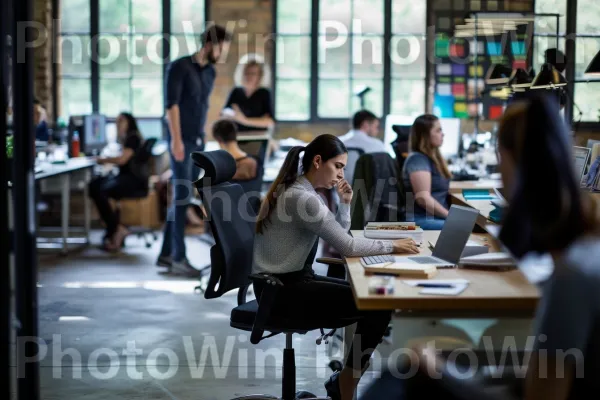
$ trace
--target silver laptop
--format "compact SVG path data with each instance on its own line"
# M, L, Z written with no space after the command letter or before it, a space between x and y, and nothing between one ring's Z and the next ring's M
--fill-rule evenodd
M395 263L413 263L433 265L437 267L453 267L457 265L464 249L472 232L479 214L478 210L468 207L452 205L450 209L442 230L435 245L431 256L394 256Z

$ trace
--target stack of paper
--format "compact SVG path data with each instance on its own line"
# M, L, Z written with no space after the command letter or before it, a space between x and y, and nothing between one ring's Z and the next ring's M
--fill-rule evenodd
M503 270L516 268L516 262L509 254L501 252L493 252L467 257L461 258L458 265L464 268L478 268L496 270Z
M366 238L377 239L396 239L409 238L418 243L422 243L424 233L422 228L416 226L414 222L369 222L364 229L364 235Z

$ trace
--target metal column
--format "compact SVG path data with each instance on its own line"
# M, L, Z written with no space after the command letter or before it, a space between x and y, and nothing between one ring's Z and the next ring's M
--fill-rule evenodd
M35 229L35 207L34 172L33 168L35 155L34 147L33 112L33 47L26 47L39 34L30 28L26 28L33 19L32 0L14 1L13 31L14 105L14 174L13 184L15 264L16 283L15 287L17 329L17 399L39 400L39 361L34 361L38 351L37 341L38 333L37 280L37 259Z

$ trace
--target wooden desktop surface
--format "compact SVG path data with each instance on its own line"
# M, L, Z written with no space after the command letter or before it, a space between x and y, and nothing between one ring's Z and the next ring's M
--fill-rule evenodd
M460 193L466 189L491 189L489 190L497 189L501 189L503 186L501 180L482 179L475 181L450 181L450 193Z
M418 294L421 289L409 286L402 282L405 278L396 276L394 293L389 295L375 295L369 294L368 286L372 276L366 275L360 262L360 258L354 257L347 257L346 261L349 277L358 309L372 309L411 310L416 314L442 314L448 317L473 314L489 316L512 315L516 314L533 315L539 296L538 289L528 281L523 273L518 270L492 272L486 271L466 269L439 269L437 275L432 279L467 279L470 283L468 288L457 296L446 296L426 295ZM428 242L436 243L440 231L425 231L424 242L421 248L421 255L431 255L431 251L427 245ZM473 234L470 239L490 244L490 251L499 251L496 242L489 234ZM363 237L363 231L351 231L354 237Z

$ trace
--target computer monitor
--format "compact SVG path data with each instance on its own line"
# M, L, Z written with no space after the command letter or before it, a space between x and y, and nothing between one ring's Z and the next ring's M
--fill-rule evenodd
M586 147L582 147L574 146L573 149L573 158L574 166L576 177L580 183L581 182L586 170L591 151L592 150Z
M87 154L102 150L107 145L106 130L106 117L103 115L93 114L85 116L84 121L84 138L81 143L83 152Z
M69 156L73 157L71 145L74 133L77 132L79 136L80 146L80 151L87 155L94 155L100 153L103 148L107 145L106 128L106 118L104 115L94 114L89 115L71 116L69 120L68 140L69 148Z
M461 145L461 140L462 136L461 131L461 120L458 118L440 118L440 123L442 130L444 134L444 139L443 144L440 150L443 157L447 159L449 158L456 157L459 153Z

